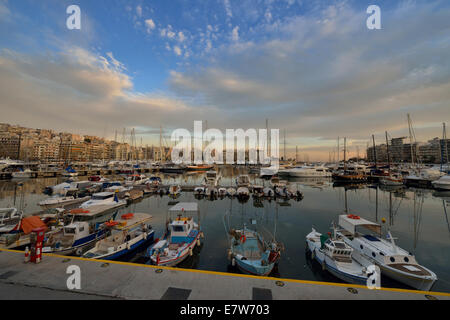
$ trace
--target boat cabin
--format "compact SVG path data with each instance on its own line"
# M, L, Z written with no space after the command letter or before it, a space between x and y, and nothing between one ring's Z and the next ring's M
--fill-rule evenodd
M353 249L347 245L342 241L338 240L333 240L329 238L327 238L324 242L323 235L321 238L322 245L322 249L326 255L327 255L334 260L341 262L345 262L350 263L352 262L351 256L353 251Z

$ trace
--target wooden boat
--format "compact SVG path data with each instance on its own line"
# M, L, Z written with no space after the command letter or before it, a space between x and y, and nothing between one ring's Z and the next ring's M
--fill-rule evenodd
M190 171L207 171L213 168L213 165L193 165L191 166L187 166L187 170Z
M281 250L278 244L274 241L268 243L255 231L249 229L244 225L243 230L230 230L230 248L228 252L228 257L231 262L232 266L237 266L242 272L254 275L265 276L269 275L272 271L275 265L279 259L281 254Z
M144 213L129 213L123 215L118 219L105 223L103 227L110 228L112 234L99 241L95 245L95 247L85 253L83 257L92 259L113 260L124 259L132 256L136 253L143 250L154 242L154 231L150 225L151 215Z
M190 256L192 256L195 246L199 246L201 243L200 239L203 235L199 226L192 217L187 217L186 214L198 214L198 207L197 203L179 203L169 209L169 214L177 214L177 218L173 220L169 219L167 222L167 228L162 238L147 250L147 255L150 259L149 264L160 266L174 266L180 263Z

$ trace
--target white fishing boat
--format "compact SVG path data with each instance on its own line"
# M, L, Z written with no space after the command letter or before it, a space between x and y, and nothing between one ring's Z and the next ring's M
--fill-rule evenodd
M429 291L437 279L437 275L425 267L418 264L414 255L397 246L392 236L389 231L385 240L381 236L381 225L374 223L355 215L349 214L339 216L339 225L342 229L338 231L338 236L342 237L346 244L353 248L355 253L354 258L361 263L358 257L361 256L380 267L382 274L416 289L420 290ZM368 231L373 234L364 234L357 232L356 227L363 228Z
M311 258L316 260L321 265L323 270L326 270L343 281L356 284L366 285L368 277L367 268L371 263L367 260L361 259L359 260L364 262L364 265L352 258L353 253L353 249L343 241L336 237L336 229L334 229L334 236L324 235L318 232L313 228L311 232L306 237L307 247L311 254Z
M61 208L67 206L85 202L89 200L91 197L89 196L77 198L73 196L62 196L56 195L51 197L50 197L38 203L41 208L44 209L57 208Z
M198 214L198 207L197 203L179 203L168 210L170 215L176 214L178 217L173 220L170 218L167 223L167 228L162 238L147 250L147 255L150 259L149 264L160 266L174 266L180 263L190 256L192 256L195 246L200 246L201 242L200 239L203 235L198 224L197 224L192 216L188 217L185 215L190 214Z
M95 243L95 247L85 253L83 257L92 259L113 260L124 259L132 256L138 252L143 250L149 245L153 243L154 237L154 231L149 223L152 218L151 214L141 213L130 213L122 215L119 219L105 223L104 226L111 229L111 235Z
M441 190L450 190L450 175L446 175L432 182L432 186L436 189Z

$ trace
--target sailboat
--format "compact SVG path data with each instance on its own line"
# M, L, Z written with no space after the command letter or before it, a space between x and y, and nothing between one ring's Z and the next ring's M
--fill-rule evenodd
M344 138L344 167L342 171L338 171L332 174L333 181L334 180L338 182L349 183L354 183L365 182L367 181L367 177L363 174L356 171L351 171L347 170L346 149L346 138Z
M403 186L403 178L400 174L394 173L391 170L390 156L389 149L389 145L387 131L386 134L386 144L387 148L388 166L389 167L388 174L387 176L383 176L379 178L380 185L381 184L387 186Z

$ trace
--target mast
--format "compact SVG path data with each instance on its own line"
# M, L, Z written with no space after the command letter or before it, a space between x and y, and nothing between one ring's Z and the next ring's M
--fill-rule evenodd
M410 144L411 160L412 165L416 164L415 163L414 160L413 143L413 136L412 125L411 120L409 112L407 115L409 131Z
M284 129L284 151L283 160L286 161L286 129Z
M390 167L391 169L390 160L389 145L388 139L388 135L387 131L385 132L386 138L386 144L387 152L386 150L387 154L388 166L389 174L390 172Z
M373 145L373 153L375 165L376 170L378 168L377 165L377 156L376 151L375 140L374 135L372 135Z
M160 161L162 164L163 159L162 150L162 127L160 124L160 148L159 146L160 150Z
M340 157L340 139L338 136L337 141L337 169L339 169Z
M344 175L347 171L346 160L346 137L344 137L344 161L343 159L344 163Z

